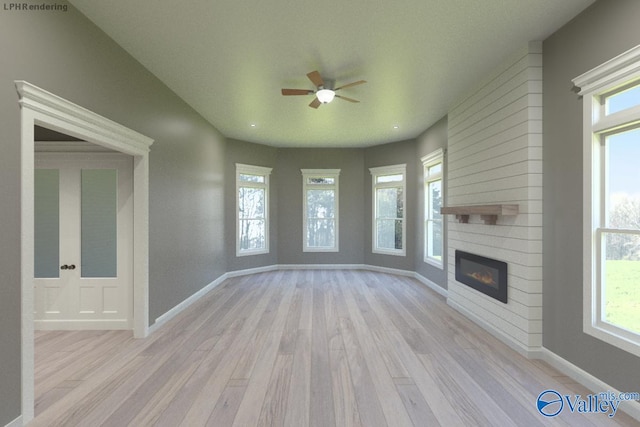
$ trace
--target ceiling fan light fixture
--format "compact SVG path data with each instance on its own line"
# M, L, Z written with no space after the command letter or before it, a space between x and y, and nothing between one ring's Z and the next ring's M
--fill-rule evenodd
M329 103L333 100L335 96L335 92L333 90L327 89L321 89L316 92L316 96L320 102L324 104Z

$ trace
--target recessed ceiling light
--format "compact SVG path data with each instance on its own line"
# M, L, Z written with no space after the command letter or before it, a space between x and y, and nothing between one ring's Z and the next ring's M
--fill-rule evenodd
M394 125L393 128L394 129L399 129L399 126L398 125Z
M255 123L251 123L250 126L254 128L257 126Z

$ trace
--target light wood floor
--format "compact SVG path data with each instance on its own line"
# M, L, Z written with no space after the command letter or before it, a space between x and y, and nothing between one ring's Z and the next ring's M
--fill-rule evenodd
M581 415L564 412L556 419L544 419L535 408L537 394L551 388L563 393L585 395L589 392L542 362L526 360L447 306L443 299L412 279L370 272L313 270L309 271L280 271L230 279L145 340L134 340L129 332L36 332L36 418L32 425L55 426L150 426L366 426L447 426L638 425L621 411L612 420L603 415Z

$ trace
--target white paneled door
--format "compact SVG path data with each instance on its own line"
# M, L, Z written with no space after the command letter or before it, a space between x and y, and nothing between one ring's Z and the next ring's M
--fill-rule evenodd
M34 316L36 329L131 329L133 292L132 270L133 214L132 158L124 155L105 153L36 153L34 197L35 212L34 229L35 256L34 261Z

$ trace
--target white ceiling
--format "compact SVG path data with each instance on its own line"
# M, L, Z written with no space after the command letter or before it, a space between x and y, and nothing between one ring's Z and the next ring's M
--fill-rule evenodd
M137 0L69 0L83 13L227 137L277 146L316 147L360 147L413 138L445 115L451 106L481 78L516 50L525 46L528 41L544 39L595 0L400 0L396 1L330 0L320 2L305 0ZM334 79L336 86L363 79L369 83L342 90L340 94L362 101L356 105L339 99L315 109L308 107L314 96L281 96L280 88L315 89L305 74L317 69L325 79Z

